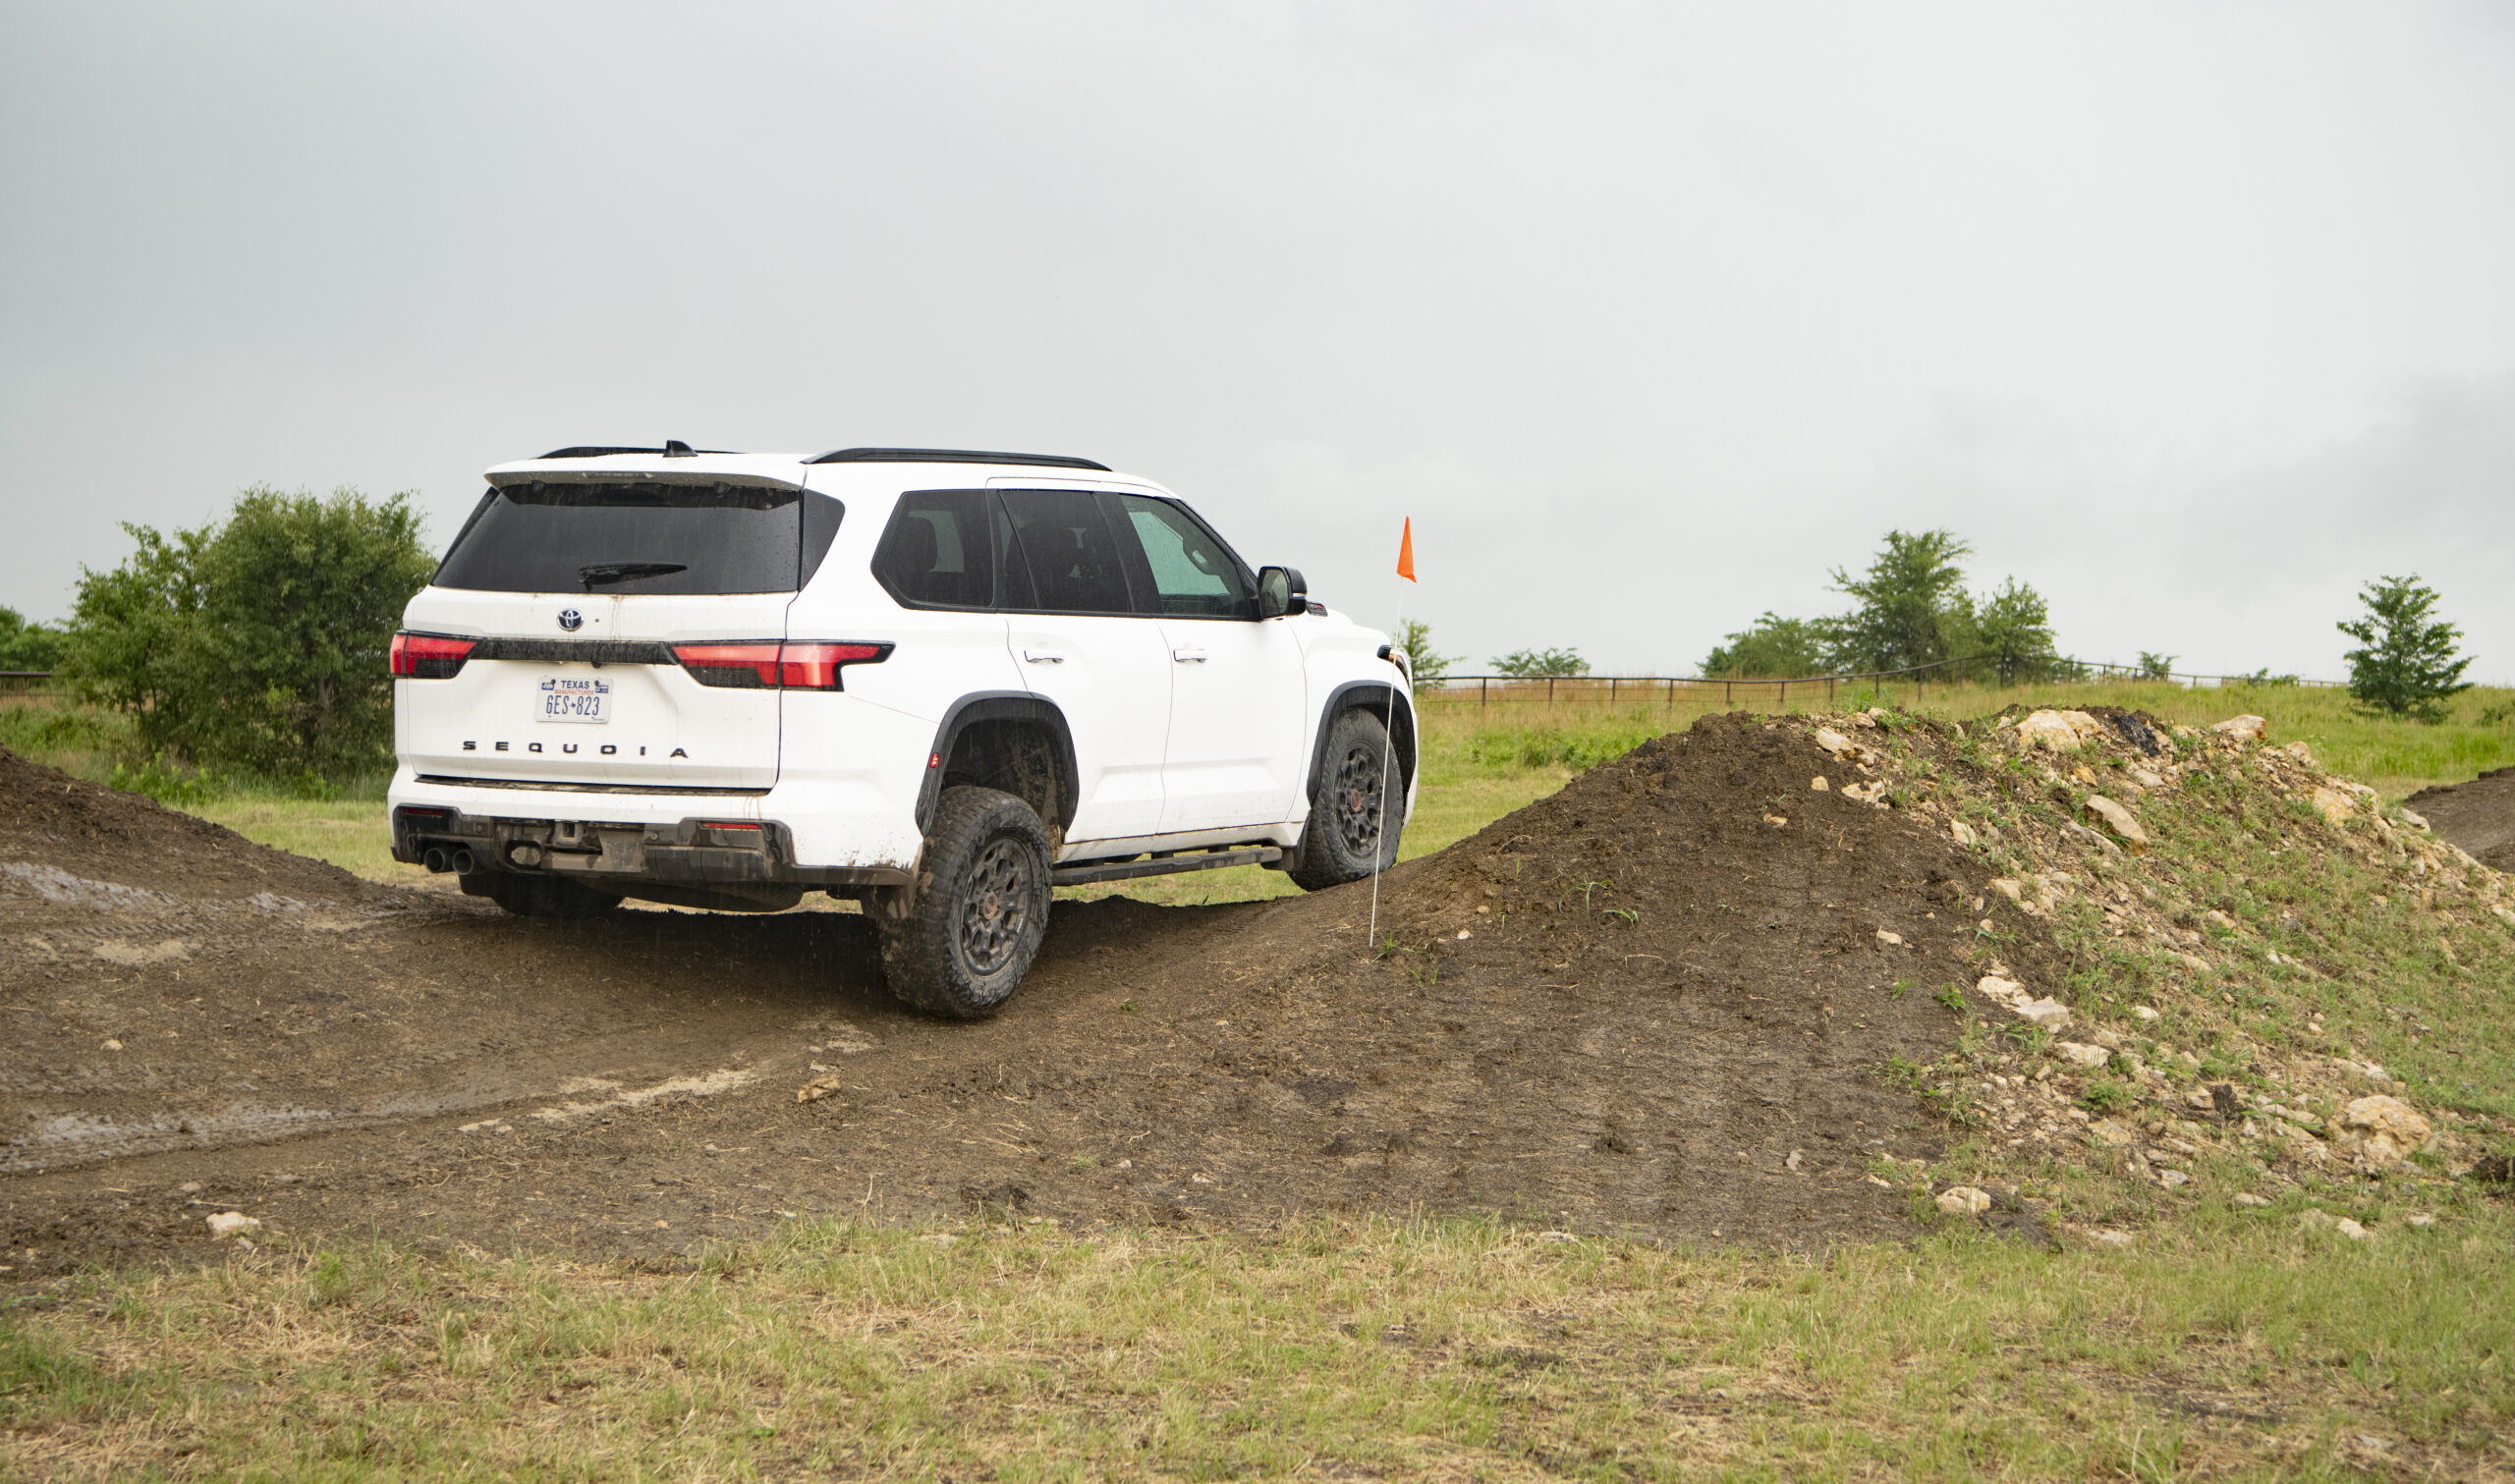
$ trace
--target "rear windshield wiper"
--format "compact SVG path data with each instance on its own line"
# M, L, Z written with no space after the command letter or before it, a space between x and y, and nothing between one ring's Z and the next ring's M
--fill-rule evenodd
M625 562L587 565L579 568L579 577L588 589L596 585L668 575L686 571L687 564L645 562Z

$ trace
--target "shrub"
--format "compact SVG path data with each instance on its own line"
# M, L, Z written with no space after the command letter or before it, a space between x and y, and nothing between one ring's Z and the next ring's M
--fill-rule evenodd
M1419 691L1428 687L1436 687L1458 657L1442 655L1433 650L1429 624L1417 620L1404 620L1396 637L1398 645L1408 656L1414 687Z
M1702 663L1702 675L1714 679L1795 679L1823 673L1822 637L1816 625L1805 620L1782 618L1767 610L1747 631L1726 635L1727 642L1711 651Z
M419 518L402 494L375 503L348 488L323 498L257 487L242 492L225 521L166 536L147 526L125 525L140 548L116 570L84 573L62 666L87 695L132 715L146 753L171 752L205 768L282 777L348 778L389 764L392 698L385 655L403 606L429 577L433 562L421 543Z
M1571 678L1589 675L1592 667L1576 650L1568 648L1551 648L1543 650L1524 649L1490 661L1498 674L1517 678Z
M29 622L13 609L0 605L0 671L44 671L54 669L59 661L64 636L59 629Z

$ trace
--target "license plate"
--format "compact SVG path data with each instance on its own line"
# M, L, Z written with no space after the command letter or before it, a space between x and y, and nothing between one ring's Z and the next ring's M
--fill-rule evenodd
M557 677L545 677L539 683L540 720L550 722L585 723L608 723L612 685L608 680Z

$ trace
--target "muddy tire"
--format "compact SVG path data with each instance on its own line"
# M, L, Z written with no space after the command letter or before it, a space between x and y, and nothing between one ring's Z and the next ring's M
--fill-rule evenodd
M1405 803L1405 783L1396 766L1384 726L1378 716L1360 708L1343 711L1330 727L1313 790L1313 802L1299 850L1287 856L1286 875L1307 892L1358 880L1395 863Z
M565 919L594 917L616 909L622 898L596 891L563 877L496 871L471 873L460 878L465 894L489 898L509 913L525 917Z
M919 884L908 896L867 903L879 930L884 978L895 997L923 1012L943 1017L971 1019L991 1016L1010 998L1034 959L1044 935L1051 898L1050 853L1043 826L1031 807L1013 795L973 785L944 789L928 835Z

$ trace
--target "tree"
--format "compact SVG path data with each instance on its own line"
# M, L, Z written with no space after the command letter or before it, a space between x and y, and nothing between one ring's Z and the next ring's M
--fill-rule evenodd
M340 780L390 762L391 693L385 654L404 606L434 568L406 494L375 502L345 488L324 499L256 487L241 492L226 520L165 536L150 527L125 525L140 549L112 572L84 571L63 665L90 696L134 714L144 745L181 754L205 767Z
M63 635L60 629L28 621L14 609L0 605L0 671L44 671L54 669L59 661Z
M2139 651L2137 663L2137 678L2144 681L2163 682L2172 680L2172 665L2177 656L2148 651Z
M1999 678L2004 685L2052 679L2058 656L2045 600L2031 586L2011 577L1973 607L1973 634L1958 655L1995 660Z
M2383 577L2365 586L2359 597L2369 612L2365 618L2337 623L2336 628L2363 646L2344 655L2351 668L2350 690L2364 708L2434 723L2444 720L2443 700L2472 687L2459 679L2472 660L2456 655L2460 632L2456 626L2440 620L2430 622L2439 595L2413 576Z
M1797 619L1784 619L1767 610L1747 631L1726 635L1727 642L1710 652L1700 667L1704 677L1722 679L1792 679L1819 674L1824 666L1822 639L1816 624Z
M1943 528L1914 533L1888 530L1883 548L1863 577L1854 577L1838 567L1832 573L1834 588L1855 598L1857 607L1838 619L1818 621L1831 663L1840 671L1869 672L1902 670L1934 663L1968 652L1978 627L1959 559L1971 554L1971 545Z
M1589 675L1592 666L1572 648L1550 648L1540 651L1524 649L1490 661L1497 673L1516 678L1569 678Z
M1419 691L1438 685L1451 665L1461 657L1441 655L1432 648L1431 628L1427 623L1412 619L1403 621L1396 642L1408 657L1414 688Z

